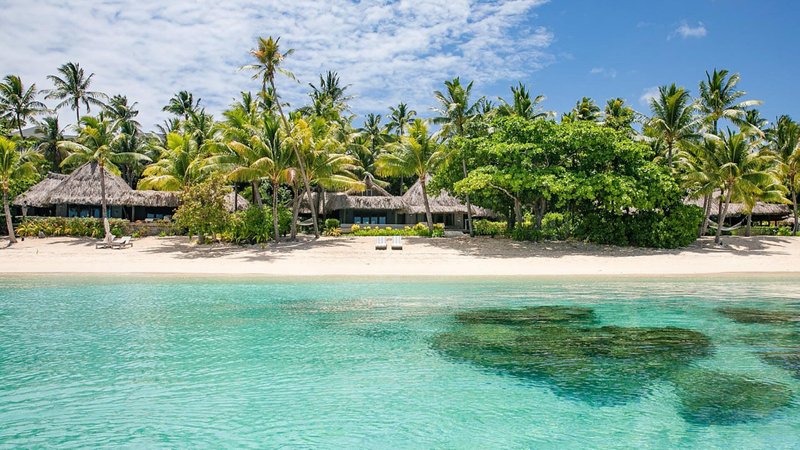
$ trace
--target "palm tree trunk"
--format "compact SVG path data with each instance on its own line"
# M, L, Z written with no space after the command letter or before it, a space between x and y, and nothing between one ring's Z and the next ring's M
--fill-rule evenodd
M315 202L312 201L311 189L310 184L303 160L296 145L293 148L303 180L305 189L312 215L314 233L316 238L320 236ZM290 129L288 121L283 113L281 104L277 97L273 78L269 80L269 81L273 91L274 101L277 107L288 136L290 132Z
M20 138L24 140L24 136L23 131L21 126L21 122L19 114L16 115L18 130L20 134Z
M274 233L274 241L278 243L279 237L279 231L278 208L278 187L279 187L277 182L272 182L272 195L273 199L272 206Z
M471 203L469 194L466 194L465 198L466 202L468 219L468 230L471 237L475 236L473 227L473 223ZM462 157L462 165L463 175L465 179L468 175L466 164L466 162Z
M711 201L713 197L713 194L706 194L704 198L704 218L702 224L701 222L700 231L698 237L701 237L706 234L708 228L709 220L711 212L712 205Z
M10 243L17 243L13 227L13 222L8 201L8 189L3 189L3 202L4 212L6 217L6 221L8 232L9 239Z
M79 102L76 98L75 107L76 105L76 127L78 127L80 122L79 106Z
M104 230L105 234L105 241L110 244L113 238L110 230L110 226L109 221L107 215L107 203L105 191L105 173L103 164L98 164L100 178L101 194L101 213L103 221Z
M253 199L259 209L263 208L263 201L261 197L259 188L259 184L258 180L255 180L251 182L253 194Z
M747 215L746 229L745 236L745 237L749 237L752 235L751 234L752 212Z
M672 168L673 148L673 144L670 140L668 143L668 154L667 152L668 167Z
M420 177L420 183L422 191L424 206L425 206L426 216L427 223L429 230L433 231L433 224L432 215L430 209L428 197L426 189L425 176Z
M722 202L720 202L718 217L718 224L715 237L715 244L720 244L721 240L721 234L724 223L725 217L731 200L732 190L730 186L728 186L726 198L724 204L724 208Z
M795 237L797 233L800 226L798 223L798 205L797 192L793 187L792 191L793 211L794 221L792 233Z

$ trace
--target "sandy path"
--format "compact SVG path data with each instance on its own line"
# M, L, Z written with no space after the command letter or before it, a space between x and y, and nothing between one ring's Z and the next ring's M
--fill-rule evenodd
M442 239L406 238L404 251L374 251L374 238L326 238L274 245L245 247L226 245L200 246L189 244L185 238L151 238L137 239L133 248L122 250L95 250L94 240L73 238L28 239L10 247L0 241L0 273L150 273L229 274L279 276L307 275L396 276L495 276L610 275L673 275L735 273L800 273L800 238L775 237L727 238L725 248L715 248L707 238L681 250L659 250L624 248L564 242L535 244L488 238L454 238Z

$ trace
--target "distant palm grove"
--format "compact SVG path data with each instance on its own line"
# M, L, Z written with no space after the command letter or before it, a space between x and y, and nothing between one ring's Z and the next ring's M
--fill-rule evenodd
M519 240L576 239L606 244L664 247L686 246L700 236L714 234L717 242L733 228L730 215L735 203L750 232L753 209L760 204L781 204L788 215L772 225L796 235L800 181L800 125L784 115L769 123L756 108L762 103L738 89L739 74L716 68L706 73L695 90L673 84L660 87L646 114L635 111L620 97L601 103L584 96L571 111L561 114L545 109L545 99L521 83L511 87L509 98L487 98L473 92L473 83L455 77L431 94L438 105L430 112L419 112L405 102L388 108L385 114L368 114L358 120L350 111L348 89L335 71L323 74L310 87L307 105L290 105L282 100L283 85L297 81L284 65L294 51L281 48L279 38L259 38L245 69L257 80L257 92L245 91L216 119L204 110L201 99L186 91L177 92L162 109L172 115L154 132L144 132L137 118L137 104L124 95L109 95L91 90L94 74L74 62L65 63L47 78L52 85L41 90L11 74L0 85L0 173L6 229L14 243L11 202L50 172L67 173L88 162L119 176L134 189L181 192L181 202L173 221L186 232L240 242L294 239L305 215L309 233L338 235L338 221L325 220L325 192L348 192L354 195L379 188L398 197L419 182L425 211L422 223L429 233L437 227L428 199L445 190L467 205L464 231L474 235L505 235ZM223 212L221 197L233 188L251 203L248 211ZM56 111L70 109L78 123L72 130L61 126ZM492 220L472 218L476 207L493 212ZM106 185L102 185L102 217L107 218ZM112 233L106 218L104 232L108 239Z

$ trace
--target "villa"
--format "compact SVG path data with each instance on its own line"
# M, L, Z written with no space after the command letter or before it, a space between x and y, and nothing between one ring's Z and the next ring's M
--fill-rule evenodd
M20 208L23 216L88 217L101 217L101 191L99 166L93 163L88 163L78 168L69 175L50 173L40 182L15 198L13 205ZM121 177L104 169L106 198L110 217L137 221L170 218L179 204L179 196L177 192L132 189ZM226 206L229 211L246 209L249 205L248 201L238 194L235 199L232 192L225 198Z

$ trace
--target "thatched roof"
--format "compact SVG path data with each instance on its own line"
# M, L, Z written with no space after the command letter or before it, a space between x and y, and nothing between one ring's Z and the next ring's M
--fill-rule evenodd
M445 190L441 190L439 194L435 196L429 195L428 197L431 213L467 213L467 208L465 204ZM406 213L413 214L421 214L426 212L422 192L422 186L419 180L402 196L405 207L403 208ZM472 205L472 215L480 217L485 217L494 215L490 210Z
M100 178L99 166L94 163L87 163L68 175L49 173L45 179L15 199L14 205L19 206L26 204L31 207L45 207L57 204L90 205L101 205ZM161 207L175 208L180 204L179 192L144 190L134 190L120 177L104 169L106 196L108 205L122 206ZM232 191L225 198L226 209L232 213L234 204L234 195ZM247 209L249 202L238 194L237 208L240 210Z
M101 186L100 182L101 168L95 163L87 163L77 168L61 183L52 189L48 197L50 204L73 204L96 205L101 204ZM102 172L105 179L105 192L106 200L109 205L126 205L126 199L132 190L122 178L103 168Z
M392 195L377 183L371 174L367 173L364 178L363 181L365 187L365 191L360 191L350 190L346 192L349 195L376 196L392 197ZM368 191L371 194L367 195Z
M781 204L757 202L753 208L752 214L756 216L776 216L780 217L787 216L790 212L790 206L785 204ZM727 213L728 216L743 216L747 214L743 203L738 203L730 202ZM720 197L717 195L711 200L711 216L715 216L718 214ZM684 203L689 205L693 205L703 207L703 197L695 199L687 199Z
M326 195L325 200L325 208L327 212L345 209L370 210L390 210L401 209L405 207L402 197L392 196L370 196L352 195L345 193L331 193Z
M51 190L57 186L67 178L67 175L49 172L43 180L30 188L24 193L16 197L12 204L16 206L24 206L40 208L44 208L50 205L48 197Z

